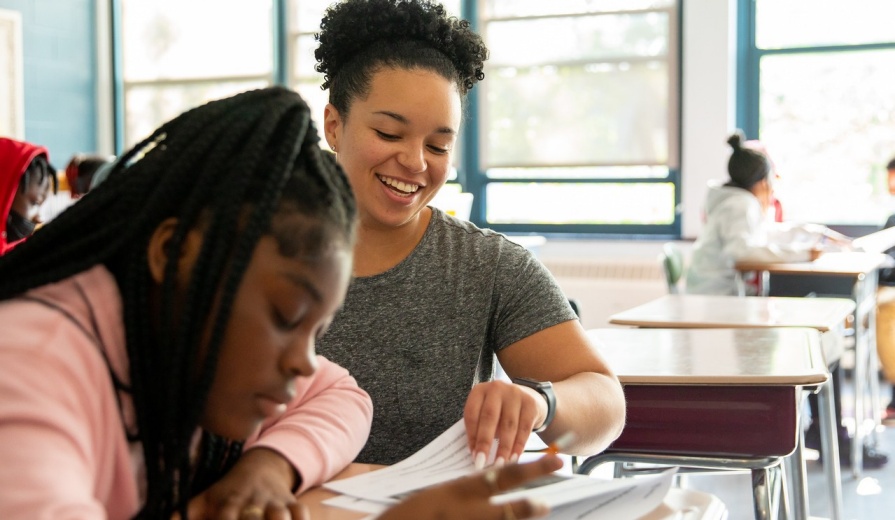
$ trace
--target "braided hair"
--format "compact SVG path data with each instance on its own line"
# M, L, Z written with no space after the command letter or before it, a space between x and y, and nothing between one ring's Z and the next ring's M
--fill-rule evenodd
M448 16L443 6L428 0L346 0L329 7L320 23L321 31L316 36L320 46L315 50L316 70L324 75L323 89L330 89L329 100L341 114L347 115L353 99L367 97L373 74L382 68L423 69L431 71L456 84L462 99L477 82L484 79L483 62L488 58L488 51L480 36L469 27L469 22Z
M728 162L728 171L732 185L749 190L757 183L767 178L771 171L771 164L767 156L759 150L744 146L744 136L741 130L737 130L726 140L733 150Z
M280 86L247 92L195 108L168 122L118 160L107 180L5 257L0 257L0 299L12 298L32 288L63 279L102 263L114 276L122 296L127 353L130 363L130 386L114 383L132 394L137 419L135 432L128 432L129 439L141 441L146 465L147 498L138 518L167 518L176 510L185 518L187 499L220 476L239 455L242 445L205 434L198 462L190 461L190 448L215 370L219 351L235 294L261 235L272 235L282 255L314 253L339 239L349 248L354 241L355 203L344 173L329 155L321 152L308 106L296 93ZM178 258L189 230L199 228L203 233L202 246L188 280L177 280L177 261L167 262L159 293L158 316L151 316L149 301L151 278L146 250L151 236L163 220L176 217L176 227L167 246L168 258ZM304 217L300 226L277 223L292 222L294 214ZM208 343L200 341L207 323L211 323ZM179 281L185 291L174 294Z

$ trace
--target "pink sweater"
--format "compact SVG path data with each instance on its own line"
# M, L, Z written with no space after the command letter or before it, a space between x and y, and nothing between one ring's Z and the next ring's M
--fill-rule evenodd
M141 446L127 443L107 364L89 335L97 337L119 379L127 383L128 370L120 293L112 276L100 265L63 281L28 292L63 309L64 313L24 298L0 303L0 454L0 519L129 519L139 510L143 470ZM372 416L372 402L347 371L321 357L316 375L297 380L297 396L284 415L265 423L247 442L245 447L264 446L282 453L302 475L301 491L324 482L352 461L366 441ZM133 412L129 396L120 393L126 422L133 424ZM66 317L65 312L81 324L83 330Z

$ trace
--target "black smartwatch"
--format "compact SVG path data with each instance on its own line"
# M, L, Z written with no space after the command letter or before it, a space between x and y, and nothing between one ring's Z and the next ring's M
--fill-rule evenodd
M556 399L551 382L541 382L526 378L520 377L514 377L511 382L534 389L544 397L547 403L547 415L542 425L533 431L538 434L543 431L551 424L556 412Z

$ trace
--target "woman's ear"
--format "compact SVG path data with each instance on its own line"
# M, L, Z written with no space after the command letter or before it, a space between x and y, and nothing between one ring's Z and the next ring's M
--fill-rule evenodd
M161 284L164 278L166 266L171 259L169 245L178 223L176 218L170 217L158 225L150 238L147 248L147 261L151 276L156 284ZM201 249L201 233L193 229L188 232L181 249L178 260L178 278L185 280Z
M323 125L325 138L329 146L332 151L338 153L338 136L341 132L341 127L342 123L341 116L336 108L331 103L326 105L324 112L324 120Z

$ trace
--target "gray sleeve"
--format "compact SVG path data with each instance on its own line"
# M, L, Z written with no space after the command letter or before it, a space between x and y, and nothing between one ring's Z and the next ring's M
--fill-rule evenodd
M501 255L495 283L496 301L497 306L492 327L492 344L496 352L518 341L552 326L577 318L569 303L568 299L546 267L526 249L508 241Z

